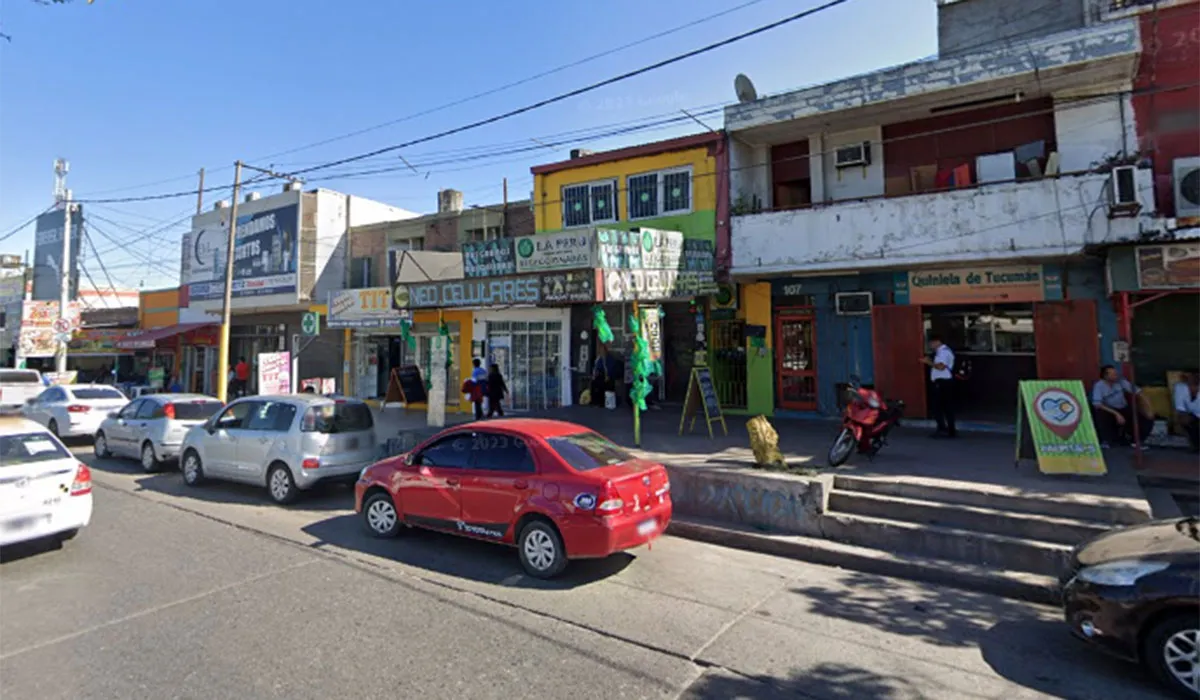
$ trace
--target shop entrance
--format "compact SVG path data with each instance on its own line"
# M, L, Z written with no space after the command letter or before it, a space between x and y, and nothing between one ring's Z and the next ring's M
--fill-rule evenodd
M505 409L516 411L544 410L561 406L562 321L488 321L487 326L487 342L488 362L497 364L510 391L505 403Z
M217 364L217 349L209 346L190 346L184 346L183 369L183 384L186 391L212 396L216 396L217 388L215 383Z
M784 409L807 411L815 411L817 406L816 321L812 310L795 309L779 312L775 320L775 334L777 349L776 384L778 388L778 405Z

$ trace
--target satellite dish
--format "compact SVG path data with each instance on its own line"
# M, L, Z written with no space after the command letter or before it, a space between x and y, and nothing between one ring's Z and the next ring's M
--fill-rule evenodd
M744 74L739 73L735 78L734 85L737 98L742 103L752 102L758 100L758 94L750 78Z

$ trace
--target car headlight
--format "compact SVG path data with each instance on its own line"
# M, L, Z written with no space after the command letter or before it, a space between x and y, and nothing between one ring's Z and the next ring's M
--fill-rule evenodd
M1158 561L1125 560L1106 563L1082 568L1076 576L1080 580L1094 584L1110 586L1132 586L1140 579L1148 575L1162 571L1168 567L1170 563Z
M359 477L360 480L364 479L367 472L373 465L367 465L369 466L363 468L360 472Z
M866 400L869 406L874 409L879 409L881 406L880 402L874 397L870 397Z

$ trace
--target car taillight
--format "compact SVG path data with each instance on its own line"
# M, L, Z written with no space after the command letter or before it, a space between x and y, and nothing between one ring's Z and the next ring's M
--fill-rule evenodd
M163 411L165 417L169 419L176 419L176 410L174 404L165 404Z
M319 468L320 464L320 460L315 458L308 458L303 460L301 465L303 469L315 469Z
M90 406L82 405L69 405L66 410L71 413L85 413L90 411Z
M621 511L624 507L623 501L618 495L611 482L606 484L600 495L598 503L596 507L596 511L602 514L612 514Z
M92 483L90 469L82 463L78 465L74 480L71 485L70 490L70 496L76 496L90 494L92 490Z

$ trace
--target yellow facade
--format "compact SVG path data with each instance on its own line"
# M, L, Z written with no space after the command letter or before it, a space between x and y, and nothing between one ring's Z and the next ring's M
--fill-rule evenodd
M169 289L150 291L143 291L139 296L138 328L143 329L149 329L166 327L178 324L179 314L179 297L180 291L178 287Z
M456 385L445 387L448 396L458 393L462 385L472 374L473 312L468 310L448 310L441 312L432 309L431 311L413 311L413 323L437 323L442 320L448 323L458 322L459 326L459 347L451 349L458 355L459 375ZM473 405L469 402L460 400L457 407L458 413L472 413ZM426 410L427 403L415 403L405 408ZM447 404L447 412L454 410L452 405Z
M717 162L715 157L710 155L708 146L628 158L621 160L590 165L543 174L534 174L534 197L535 227L538 232L560 230L562 226L562 187L592 182L617 179L619 193L617 200L619 222L628 222L627 178L645 173L688 166L692 167L693 212L708 211L715 213L717 201Z

